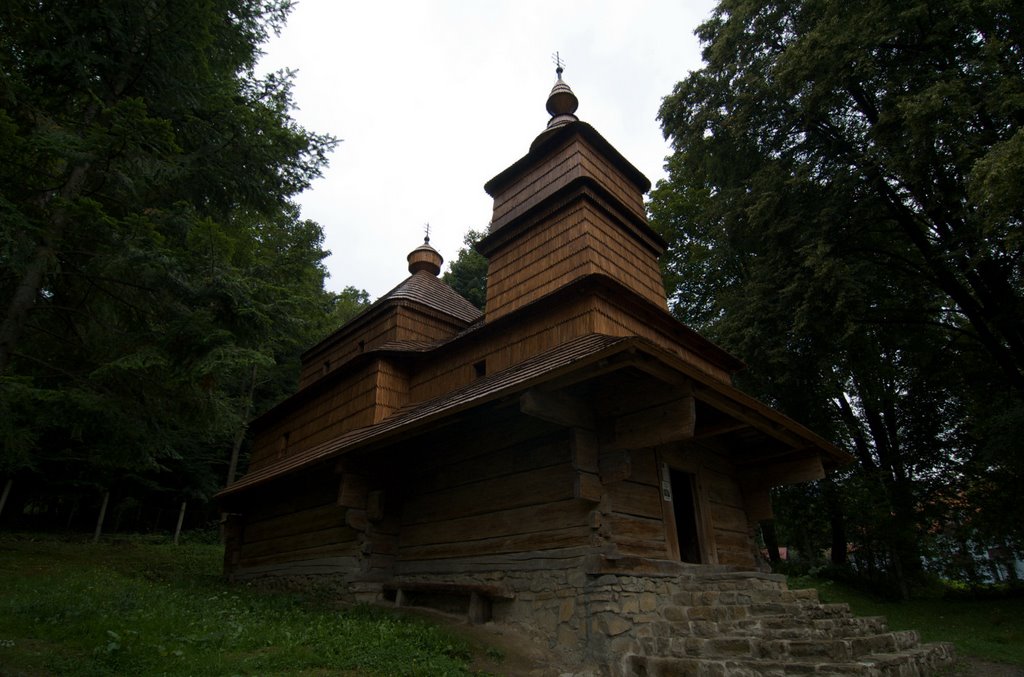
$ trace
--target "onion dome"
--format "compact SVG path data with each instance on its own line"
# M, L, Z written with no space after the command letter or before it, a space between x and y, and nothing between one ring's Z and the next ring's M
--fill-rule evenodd
M429 243L429 236L425 236L424 243L412 251L407 258L409 264L408 269L411 274L421 271L425 271L437 277L440 274L443 258Z
M562 79L563 68L559 65L556 69L557 80L548 97L546 104L547 111L552 116L547 125L548 130L557 127L579 120L574 114L578 107L578 99L567 84Z

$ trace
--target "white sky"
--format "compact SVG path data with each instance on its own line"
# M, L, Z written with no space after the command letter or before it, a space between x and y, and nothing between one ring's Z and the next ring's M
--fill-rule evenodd
M591 124L654 183L664 176L663 161L669 150L656 119L658 107L677 81L701 66L698 42L692 31L711 14L712 0L393 0L385 1L299 0L282 35L266 45L260 71L295 68L295 118L304 128L342 138L323 177L299 198L303 217L317 221L325 229L330 290L351 285L367 291L374 300L407 277L406 255L422 242L424 224L430 222L431 243L448 262L454 259L469 228L486 229L493 205L482 184L524 155L549 118L544 105L555 78L551 55L558 50L567 65L563 76L580 101L577 117Z

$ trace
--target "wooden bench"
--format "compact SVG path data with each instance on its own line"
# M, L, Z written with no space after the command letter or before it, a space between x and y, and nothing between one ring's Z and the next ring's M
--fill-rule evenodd
M468 599L468 607L463 606L469 622L473 624L481 624L492 619L492 600L510 600L515 597L510 591L502 586L485 584L426 581L406 581L392 580L384 584L382 588L387 598L393 593L395 606L419 606L457 613L462 609L453 609L452 604Z

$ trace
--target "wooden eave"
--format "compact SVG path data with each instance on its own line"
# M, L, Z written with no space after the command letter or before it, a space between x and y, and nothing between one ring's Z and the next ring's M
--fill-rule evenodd
M533 142L527 154L491 179L484 186L485 191L492 197L509 185L536 163L546 157L553 146L561 143L570 136L579 135L601 152L644 194L651 189L651 182L646 176L623 156L599 133L590 124L580 121L576 121L542 132Z
M803 426L731 386L716 381L693 366L642 338L590 334L569 342L493 375L485 377L437 398L405 407L379 423L352 431L247 475L217 494L217 498L224 500L273 480L356 451L369 452L418 436L469 410L500 401L517 401L526 390L543 386L560 386L592 379L623 368L638 368L670 383L684 378L693 384L695 397L717 408L725 407L730 415L748 425L776 438L782 435L802 453L819 453L836 463L850 462L850 456Z

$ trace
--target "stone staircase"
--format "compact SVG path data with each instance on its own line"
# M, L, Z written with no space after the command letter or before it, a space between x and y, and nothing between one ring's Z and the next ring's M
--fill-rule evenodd
M712 677L758 677L782 675L856 675L908 677L933 674L937 669L953 664L953 647L949 644L921 644L917 631L890 631L883 617L854 617L846 604L821 604L816 590L788 590L784 576L746 572L700 574L681 582L669 605L664 606L638 639L640 651L625 657L621 673L649 677L689 676Z

